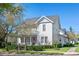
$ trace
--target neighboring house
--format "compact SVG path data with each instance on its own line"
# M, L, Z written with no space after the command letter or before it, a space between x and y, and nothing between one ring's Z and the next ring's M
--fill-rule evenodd
M66 45L68 43L67 32L66 34L66 29L61 29L59 34L60 36L60 40L62 44L62 46Z
M41 17L29 19L25 20L27 21L25 22L16 28L19 28L16 30L19 36L20 34L21 36L22 37L18 37L17 40L17 44L20 44L25 45L23 44L30 45L51 45L55 42L53 41L57 41L59 43L64 44L65 42L64 43L63 39L61 39L62 34L61 36L59 35L61 28L60 24L60 20L59 16L41 16ZM25 28L26 28L26 30L22 29ZM63 43L61 42L63 41Z

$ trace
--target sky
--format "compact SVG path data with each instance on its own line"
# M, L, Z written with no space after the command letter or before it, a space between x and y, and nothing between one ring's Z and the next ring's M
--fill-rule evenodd
M72 4L68 3L70 4L66 3L27 3L25 4L20 4L23 6L24 10L23 15L24 13L24 17L25 19L30 18L42 16L52 16L56 15L60 17L60 23L62 28L66 28L68 31L70 26L73 28L73 31L78 32L79 32L79 4L75 3L77 4L73 3L75 4L71 3Z

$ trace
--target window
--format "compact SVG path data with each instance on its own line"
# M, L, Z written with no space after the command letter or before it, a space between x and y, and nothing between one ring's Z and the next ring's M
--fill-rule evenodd
M45 43L47 43L48 39L48 37L45 37Z
M44 37L41 37L41 43L45 42L44 41Z
M30 38L28 37L26 37L26 41L25 39L27 45L30 44Z
M46 36L42 37L41 38L41 43L46 43L47 45L48 41L48 37Z
M43 25L43 31L47 30L46 29L46 25L44 23Z

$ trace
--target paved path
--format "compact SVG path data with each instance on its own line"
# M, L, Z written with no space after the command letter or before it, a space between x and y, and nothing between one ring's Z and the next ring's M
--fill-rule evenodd
M73 47L71 48L65 53L63 54L66 55L79 55L79 53L75 52L75 51L77 47Z

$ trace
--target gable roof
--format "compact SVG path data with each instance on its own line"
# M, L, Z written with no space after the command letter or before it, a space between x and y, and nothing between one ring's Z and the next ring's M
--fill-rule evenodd
M31 20L34 24L37 20L38 21L42 18L44 17L45 18L53 22L56 22L54 21L58 20L59 16L40 16L42 17L37 17L26 19L25 23L28 23L29 22L30 24Z
M42 17L37 17L26 19L27 20L23 22L20 26L24 27L23 26L31 25L35 27L38 25L38 21L42 18L44 17L45 18L52 22L56 23L55 22L60 19L58 19L59 17L59 16L40 16Z
M47 19L49 22L54 23L52 19L51 21L48 17L45 16L43 16L39 18L35 23L37 23L42 20L43 20L43 18Z

